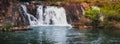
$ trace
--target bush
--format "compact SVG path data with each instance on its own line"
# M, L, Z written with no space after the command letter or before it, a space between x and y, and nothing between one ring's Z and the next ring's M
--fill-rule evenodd
M100 8L95 6L93 6L85 12L85 16L91 19L92 20L94 21L91 23L91 25L96 27L97 26L99 25L100 21L99 20Z
M98 15L100 14L100 10L96 7L92 7L85 12L85 16L88 17L93 20L98 20Z
M2 28L4 30L8 30L13 28L13 25L3 25Z
M94 6L87 10L85 16L86 16L93 20L97 20L99 17L98 18L99 14L101 14L106 17L104 18L107 20L113 19L112 20L120 21L119 18L120 20L120 5L118 4L114 4L112 5L104 6L100 7L100 11L96 9L93 9L97 7L94 7Z
M120 20L120 5L109 5L111 6L107 6L101 7L101 11L103 15L104 15L106 20L111 21L120 21L119 18Z

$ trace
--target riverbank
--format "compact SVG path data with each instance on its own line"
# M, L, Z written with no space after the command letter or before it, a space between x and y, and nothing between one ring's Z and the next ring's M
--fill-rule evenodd
M7 31L11 32L18 31L22 31L31 30L30 27L26 26L21 26L19 27L12 27L10 28L6 27L2 28L4 27L0 27L0 31Z

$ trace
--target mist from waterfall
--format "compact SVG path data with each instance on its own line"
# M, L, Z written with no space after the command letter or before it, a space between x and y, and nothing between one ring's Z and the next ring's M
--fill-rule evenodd
M21 6L23 10L23 14L26 15L29 21L30 26L70 26L67 22L65 9L62 7L51 6L47 6L37 5L37 8L36 17L31 14L27 12L27 6L25 5L21 5Z

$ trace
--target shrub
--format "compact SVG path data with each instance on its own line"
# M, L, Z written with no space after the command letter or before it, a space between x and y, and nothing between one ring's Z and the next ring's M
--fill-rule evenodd
M106 20L111 21L120 21L119 18L120 20L120 5L109 5L111 6L107 6L101 7L101 11L103 15L104 14Z
M98 18L99 13L100 15L100 11L98 7L92 6L94 7L92 7L85 12L85 16L88 17L93 20L97 20Z
M14 27L12 26L14 25L3 25L2 28L4 30L8 30Z

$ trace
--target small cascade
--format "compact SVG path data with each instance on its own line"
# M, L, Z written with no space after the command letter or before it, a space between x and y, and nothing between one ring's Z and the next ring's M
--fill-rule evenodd
M39 6L37 8L37 12L35 13L37 13L35 18L32 14L31 14L27 12L27 6L25 5L21 5L22 8L24 13L23 14L27 16L30 24L30 26L70 26L67 22L65 10L63 7L47 6L36 5Z
M25 5L21 5L22 8L24 12L23 14L27 16L29 21L29 24L32 25L36 25L37 23L37 19L32 15L27 12L27 9Z

